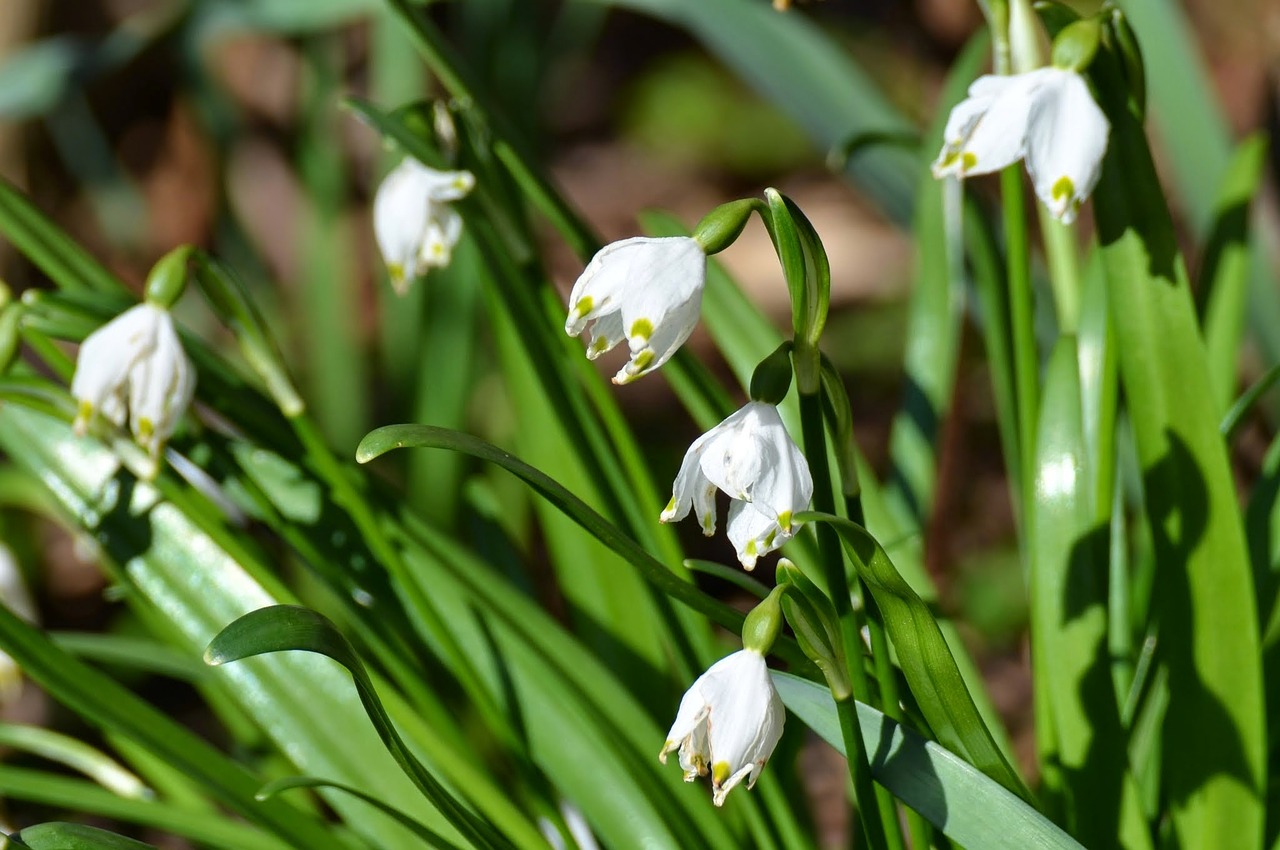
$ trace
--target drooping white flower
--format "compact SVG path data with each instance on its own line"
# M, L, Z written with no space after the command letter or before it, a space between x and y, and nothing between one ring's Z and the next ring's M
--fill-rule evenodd
M466 171L441 172L426 166L412 158L407 158L386 176L376 192L373 208L374 233L394 288L402 295L413 278L435 267L447 266L462 232L462 218L449 204L467 195L474 187L474 176Z
M635 237L608 244L596 254L576 282L569 299L565 332L576 337L591 323L592 338L586 354L592 360L626 340L630 349L630 360L613 378L614 383L626 384L662 366L688 338L697 323L706 276L706 255L700 243L691 237Z
M27 588L20 569L11 551L0 543L0 601L16 615L29 622L37 622L37 610ZM0 651L0 707L9 705L21 694L21 672L15 660L6 653Z
M1083 77L1073 70L1046 66L1023 74L982 76L971 85L967 98L952 110L945 129L943 147L932 169L936 177L993 173L1023 158L1039 198L1057 218L1069 224L1097 184L1108 142L1109 122L1094 100Z
M813 483L807 461L786 430L775 405L753 400L695 441L687 451L673 486L673 496L660 518L662 522L683 519L692 507L706 536L714 534L716 526L715 494L718 488L731 496L727 533L745 569L753 569L758 558L780 547L794 532L793 514L807 509L813 493Z
M763 656L758 651L743 649L718 661L696 680L684 696L659 756L664 763L669 752L676 750L687 782L711 772L714 804L720 806L729 792L745 779L750 790L781 737L785 720L785 709L771 679Z
M118 426L123 426L127 419L136 442L149 451L153 460L158 460L161 451L193 397L196 377L194 368L184 352L168 309L147 302L129 309L88 336L81 345L70 390L78 405L74 426L77 434L83 435L94 416L100 415Z

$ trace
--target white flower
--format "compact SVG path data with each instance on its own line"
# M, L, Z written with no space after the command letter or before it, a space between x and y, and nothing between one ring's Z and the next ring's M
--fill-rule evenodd
M394 287L402 295L412 279L433 267L447 267L462 231L462 217L447 203L465 197L474 187L474 175L465 171L441 172L423 165L413 158L407 158L386 176L376 192L373 208L374 233Z
M82 436L95 415L100 415L118 426L123 426L127 418L136 441L156 459L191 401L195 387L195 369L185 354L168 310L148 302L131 308L88 336L80 347L70 391L78 403L75 431Z
M574 285L569 300L565 332L576 337L591 323L592 338L586 353L591 360L627 339L631 358L612 380L623 385L663 365L688 338L697 323L706 276L706 254L698 241L689 237L636 237L609 244L598 251Z
M21 618L29 622L35 622L37 618L37 610L24 582L21 571L11 551L0 543L0 602ZM0 652L0 707L11 704L21 693L21 672L15 660L5 652Z
M1093 98L1084 79L1075 71L1047 66L1025 73L1005 76L985 75L973 83L966 98L952 110L945 130L943 147L932 169L936 177L982 174L998 171L1024 157L1038 197L1063 223L1071 222L1098 182L1109 135L1109 123Z
M668 752L676 750L687 781L692 781L710 771L712 777L714 804L720 806L729 792L745 778L750 790L781 737L785 720L785 710L771 679L763 655L745 648L718 661L693 683L682 699L677 714L658 758L665 763Z
M754 569L757 558L779 548L793 533L792 514L807 509L814 490L811 474L803 453L789 436L774 404L752 401L696 440L686 453L673 487L673 496L660 518L662 522L684 519L692 506L705 535L714 535L716 524L715 490L724 490L731 498L727 533L746 569Z

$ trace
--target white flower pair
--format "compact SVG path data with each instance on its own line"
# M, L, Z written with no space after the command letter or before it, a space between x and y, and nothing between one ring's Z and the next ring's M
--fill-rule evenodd
M718 488L731 496L727 533L743 565L751 570L759 557L781 546L793 533L793 515L806 509L814 489L806 460L788 434L774 405L752 401L694 442L685 456L673 488L673 497L660 517L663 522L685 518L692 507L706 536L714 534L716 526L715 494ZM628 383L662 366L689 337L698 320L706 277L706 253L698 240L688 237L649 238L637 237L610 244L598 252L571 289L565 332L578 336L590 325L592 336L586 355L593 360L626 339L630 349L630 361L614 376L614 383Z
M987 75L972 83L967 98L951 111L945 130L943 147L932 168L935 177L965 176L996 172L1023 158L1040 201L1063 223L1071 223L1099 180L1109 134L1109 123L1094 100L1084 79L1074 70L1046 66L1026 73L1003 76Z

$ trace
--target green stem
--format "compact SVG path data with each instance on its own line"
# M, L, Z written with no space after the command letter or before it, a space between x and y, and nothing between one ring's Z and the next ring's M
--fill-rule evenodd
M820 557L828 592L832 599L840 625L841 637L852 689L852 694L835 695L860 822L870 850L903 850L903 842L892 797L885 793L888 805L877 795L853 700L869 701L869 682L862 661L863 653L859 629L851 602L850 587L839 540L834 530L826 523L816 526ZM829 514L834 513L835 501L828 461L821 398L820 393L799 394L802 433L806 457L810 465L814 484L814 505L816 510ZM885 828L886 819L894 826L894 840L891 844Z
M1074 335L1079 327L1082 286L1080 274L1074 226L1060 222L1041 204L1037 204L1040 225L1055 304L1060 333Z
M1018 429L1018 443L1022 479L1019 483L1021 527L1025 546L1029 533L1034 500L1032 476L1035 468L1035 439L1038 404L1038 358L1035 336L1032 283L1030 272L1029 249L1020 166L1007 167L1001 174L1006 245L1007 278L1014 359L1015 395Z

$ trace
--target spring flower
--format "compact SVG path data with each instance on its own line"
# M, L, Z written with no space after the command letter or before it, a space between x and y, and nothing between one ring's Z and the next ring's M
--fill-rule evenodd
M967 97L951 111L945 130L943 147L932 168L936 177L993 173L1023 158L1039 198L1060 221L1071 223L1097 183L1108 140L1109 122L1094 100L1083 77L1073 70L1046 66L1026 73L1004 76L986 75L973 82Z
M0 543L0 601L16 615L29 622L35 622L37 618L37 611L23 579L20 569L11 551ZM0 652L0 708L10 704L21 694L21 672L15 660L5 652Z
M705 535L714 535L716 524L715 490L719 489L731 496L727 533L746 569L753 569L758 558L780 547L793 533L793 514L807 508L813 492L813 484L806 458L788 434L774 405L753 400L695 441L687 451L673 486L673 496L660 518L663 522L684 519L692 506Z
M696 680L683 697L676 716L658 758L665 763L668 752L676 751L687 782L711 772L714 804L720 806L729 792L745 778L750 790L781 737L786 712L770 677L763 655L753 649L743 649L718 661Z
M192 399L195 386L195 370L184 352L169 311L153 303L146 302L130 309L89 335L81 345L70 390L78 405L74 426L77 434L83 435L94 417L99 414L121 428L128 419L135 440L156 460Z
M465 197L474 187L474 175L465 171L440 172L423 165L413 158L407 158L387 175L376 192L373 208L374 233L395 290L402 295L413 278L435 267L446 267L462 232L462 218L448 203Z
M626 384L662 366L689 337L698 320L706 274L706 255L701 244L692 237L647 238L635 237L612 243L598 252L575 283L569 299L565 333L576 337L591 323L592 338L586 354L592 360L627 339L631 359L613 378L614 383Z

